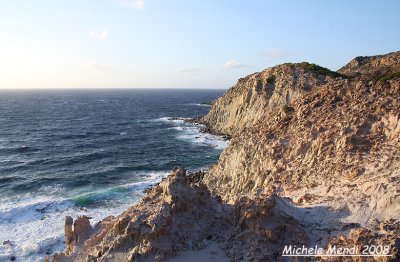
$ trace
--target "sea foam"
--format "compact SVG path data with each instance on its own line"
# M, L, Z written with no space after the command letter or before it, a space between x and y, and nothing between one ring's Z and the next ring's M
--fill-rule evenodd
M205 126L201 124L192 124L187 122L188 118L161 117L154 121L158 121L170 123L174 125L171 129L178 131L176 137L177 139L195 143L205 146L209 146L221 150L225 148L229 145L229 141L228 141L222 137L210 134L202 131Z
M64 190L57 185L53 188L49 186L43 186L39 191L39 195L27 194L26 195L7 199L0 205L0 242L5 244L0 245L0 261L10 260L11 255L22 261L40 261L48 254L64 250L64 220L67 215L71 215L75 218L81 215L92 217L91 221L92 227L104 217L112 215L117 216L140 199L143 194L143 190L158 182L169 173L168 171L150 172L138 171L137 176L141 177L142 181L128 183L88 193L78 196L66 198L55 197L50 194L45 194L45 190L54 194ZM126 200L115 205L111 203L105 206L86 208L78 205L74 199L77 197L106 197L114 192L120 192L123 188L120 198Z

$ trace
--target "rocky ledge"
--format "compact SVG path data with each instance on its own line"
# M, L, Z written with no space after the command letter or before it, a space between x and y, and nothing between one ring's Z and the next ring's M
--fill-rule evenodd
M74 223L71 217L67 217L65 221L66 243L66 252L53 255L53 261L161 261L179 254L188 250L199 250L216 243L214 250L203 259L230 261L227 259L266 261L279 257L279 251L285 243L302 244L307 244L309 240L306 232L299 222L285 210L287 202L276 195L272 195L253 199L243 198L234 205L230 205L222 202L220 197L211 195L209 191L202 182L201 174L197 173L188 176L183 168L176 168L167 178L147 191L142 201L117 217L107 217L92 229L88 217L79 217Z
M388 247L388 256L372 257L331 257L329 261L400 261L400 51L386 55L356 58L337 72L309 63L283 64L243 78L212 104L211 110L207 115L196 120L206 125L209 131L231 137L229 147L225 149L217 163L204 173L187 174L183 168L176 168L170 176L147 191L142 201L117 217L108 217L92 228L87 217L80 217L74 222L71 217L66 218L66 252L52 256L51 261L292 261L287 257L282 257L285 245L356 248L359 253L364 245ZM294 261L302 261L302 257L296 257ZM322 257L311 258L320 261Z

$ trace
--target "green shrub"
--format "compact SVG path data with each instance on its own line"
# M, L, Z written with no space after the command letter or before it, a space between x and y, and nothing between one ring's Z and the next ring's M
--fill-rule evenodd
M273 84L275 82L276 78L276 76L274 75L270 75L267 79L267 83L269 84Z
M392 73L380 76L377 80L380 81L387 81L395 78L399 78L400 76L400 72L396 72Z
M316 74L329 75L327 76L337 77L341 77L345 78L347 77L339 73L320 66L315 64L312 64L307 62L303 62L301 63L290 63L289 65L294 68L294 67L298 67L306 71L312 72Z

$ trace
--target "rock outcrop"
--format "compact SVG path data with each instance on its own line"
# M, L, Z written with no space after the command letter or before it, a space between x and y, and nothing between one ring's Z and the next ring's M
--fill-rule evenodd
M348 226L343 223L365 227L371 232L378 233L370 224L375 220L397 221L400 217L400 132L400 51L383 56L356 58L340 70L338 75L299 64L294 64L290 74L278 74L277 69L288 73L286 64L248 76L246 83L242 80L215 103L209 114L202 120L214 127L213 121L218 121L217 132L227 132L233 136L229 146L221 155L219 160L207 173L204 178L205 183L213 194L220 195L225 202L235 204L242 197L253 198L260 194L276 193L280 196L292 199L296 204L307 208L323 222L315 220L313 216L304 216L299 213L299 218L317 244L325 244L335 235L348 233ZM255 79L267 79L274 74L275 86L268 85L275 93L271 96L261 92L250 100L242 99L256 89ZM277 102L262 109L238 111L244 115L238 115L236 110L232 110L232 101L241 101L235 106L247 108L257 104L248 101L270 101L274 95ZM253 119L240 126L235 126L232 130L232 121L241 121L236 118ZM307 83L311 83L310 88L305 87L292 79L307 79ZM335 211L316 212L322 206L326 206ZM294 99L283 99L288 96Z
M212 196L201 180L196 183L191 182L196 174L187 176L185 170L177 167L174 172L159 184L148 190L142 201L117 217L109 217L98 223L92 231L90 236L86 236L87 218L81 217L76 220L72 231L72 220L69 216L66 220L66 238L67 248L66 253L57 254L53 256L53 261L161 261L185 251L202 249L214 242L226 253L224 261L237 260L265 261L277 258L282 251L285 243L308 244L309 240L306 232L302 227L299 222L281 208L282 199L275 195L264 198L249 199L243 198L234 206L222 203L220 197ZM80 237L85 234L85 238Z
M399 78L388 81L352 79L344 79L340 77L335 79L330 78L289 104L261 112L257 123L244 129L230 141L230 145L222 154L217 164L213 166L205 177L206 184L210 187L213 193L221 195L227 201L234 201L242 195L253 194L261 189L266 190L280 189L292 192L296 187L305 188L312 188L323 185L327 187L367 178L391 170L385 177L397 175L392 166L398 161L399 143L398 127L400 112L400 82ZM319 78L315 75L315 82ZM230 127L229 122L226 127Z
M210 131L217 134L233 136L245 129L253 126L261 119L265 116L266 112L278 110L284 106L289 105L298 98L314 90L332 83L339 79L347 78L345 76L313 64L305 63L299 64L285 64L269 68L261 72L252 74L238 80L237 84L226 92L223 97L216 100L213 104L209 113L201 119L202 123L206 124Z
M371 225L371 229L362 228L352 229L348 235L346 236L341 235L334 238L328 244L337 248L357 247L357 254L367 253L377 249L379 253L387 252L392 261L400 261L400 225L399 221L392 220L386 221L381 221L375 220ZM373 260L387 261L386 257L368 257L363 260L366 261L375 261ZM353 261L355 258L347 257L342 257L340 261ZM370 250L365 249L367 246Z
M369 56L371 57L365 56L356 57L345 66L338 70L339 73L349 76L353 77L358 76L362 76L368 78L381 78L394 73L399 73L399 52L394 52L385 55Z
M210 112L199 120L211 132L232 137L230 144L221 155L219 161L206 172L187 175L184 169L177 169L163 181L147 191L142 201L119 216L106 218L89 231L85 218L79 218L74 227L70 218L66 219L66 254L56 254L53 261L159 261L174 257L179 262L179 255L213 246L217 248L204 259L210 261L288 261L281 256L284 245L320 245L326 247L333 244L339 246L373 244L390 245L390 256L365 258L365 260L394 261L399 260L400 173L400 51L388 55L356 58L337 72L308 63L284 64L245 77L212 104ZM349 261L365 261L355 257L347 257ZM331 261L342 261L335 256ZM216 259L216 253L223 254Z

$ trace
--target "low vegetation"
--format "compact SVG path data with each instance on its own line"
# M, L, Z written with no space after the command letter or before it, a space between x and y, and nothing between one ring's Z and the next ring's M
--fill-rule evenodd
M272 75L267 78L267 83L269 84L273 84L275 82L276 78L276 76L274 75Z
M322 67L318 65L305 62L301 62L303 63L290 63L289 65L292 67L298 67L306 71L308 71L318 74L326 75L334 77L341 77L346 78L346 76L334 71L332 71L324 67Z
M395 72L393 73L392 73L380 76L377 80L379 81L383 81L382 82L390 80L396 78L400 78L400 72Z

